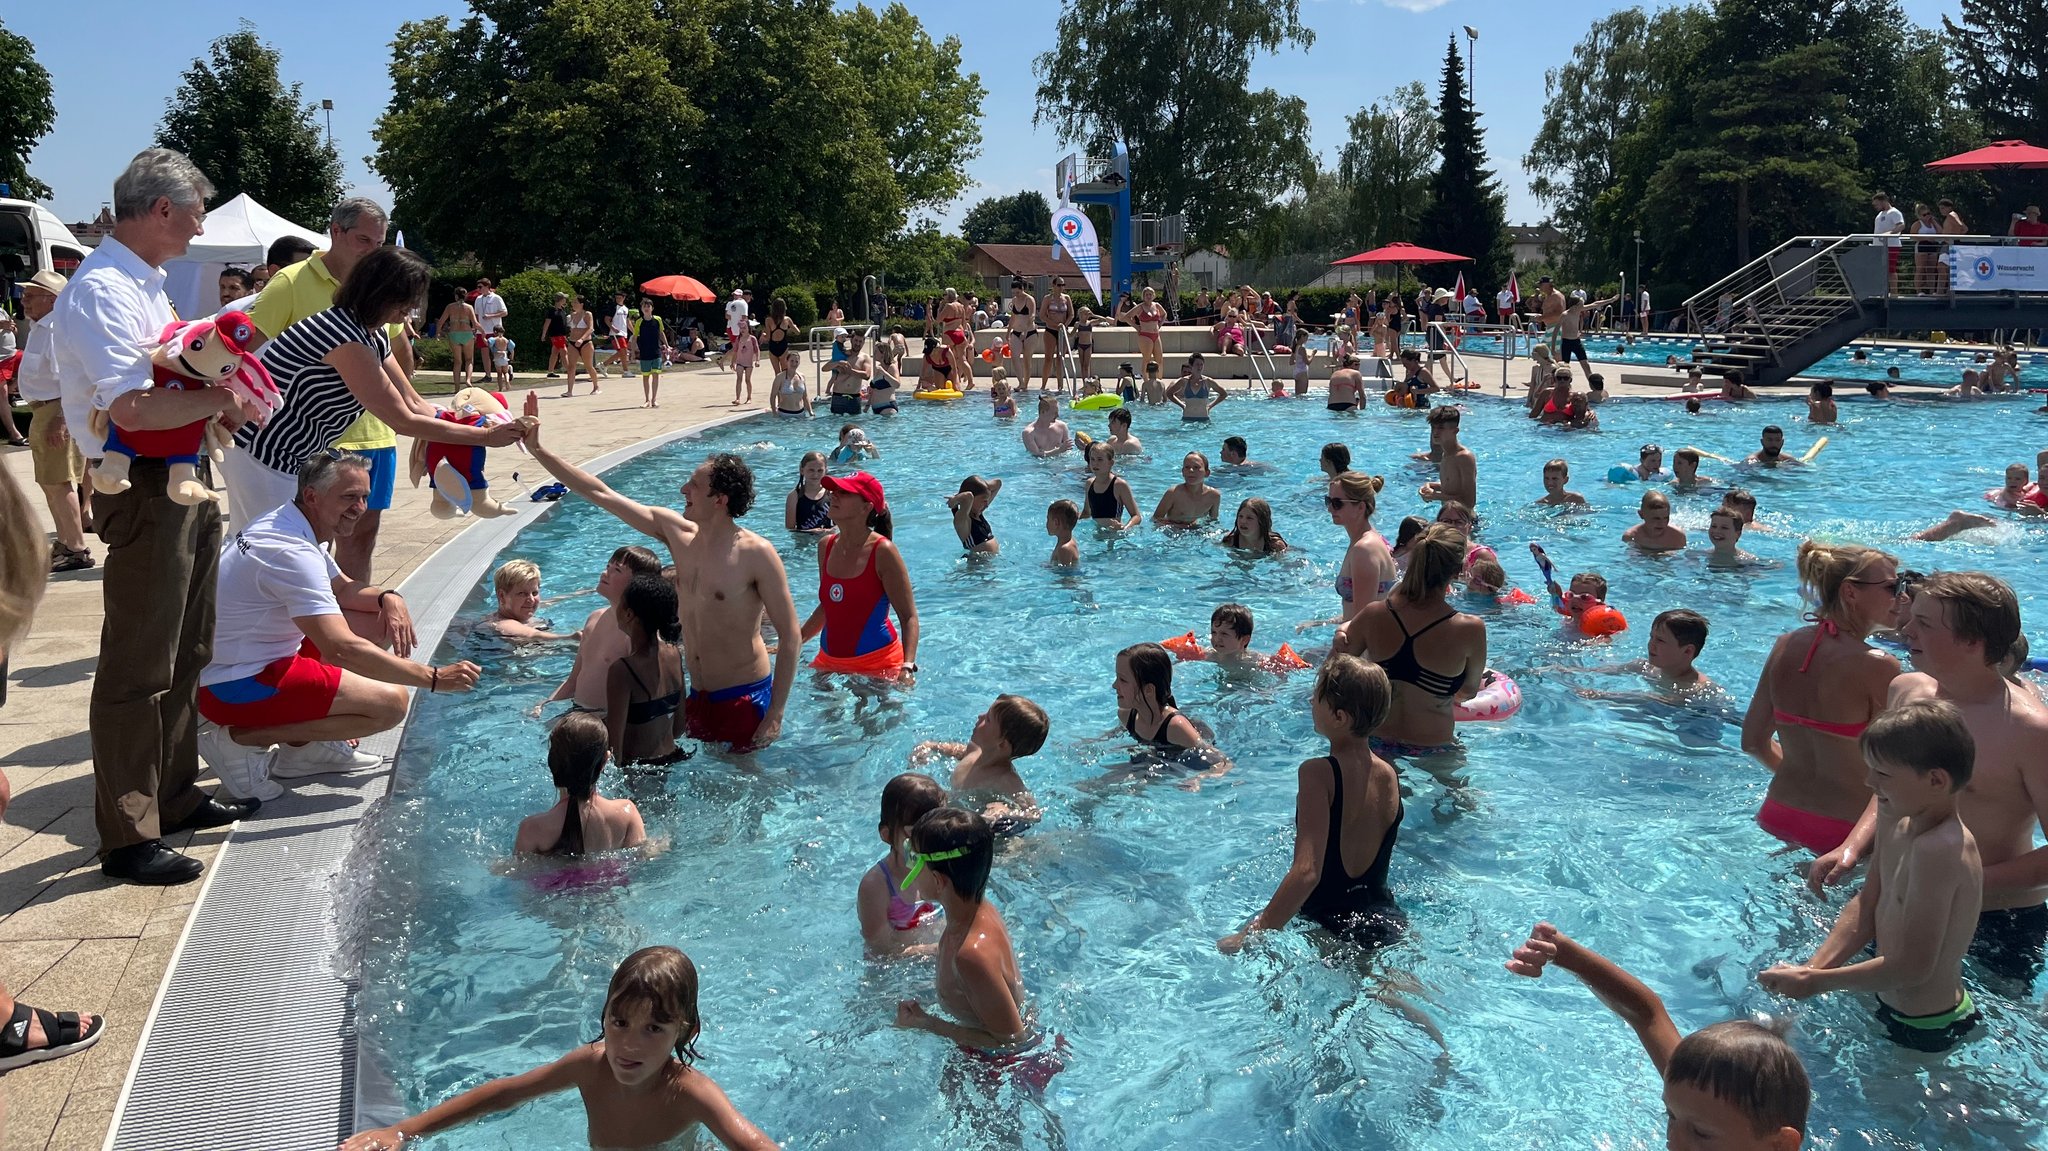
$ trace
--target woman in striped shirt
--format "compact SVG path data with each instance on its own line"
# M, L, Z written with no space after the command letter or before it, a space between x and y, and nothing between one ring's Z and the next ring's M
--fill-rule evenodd
M299 465L311 454L326 447L366 409L400 434L433 441L484 447L506 447L525 435L525 420L480 429L435 418L436 408L416 393L393 356L384 325L401 321L424 295L430 277L427 263L410 250L381 247L359 262L336 293L332 307L293 324L265 345L260 355L285 397L280 411L262 428L246 424L235 437L238 448L224 467L230 501L231 531L293 499Z

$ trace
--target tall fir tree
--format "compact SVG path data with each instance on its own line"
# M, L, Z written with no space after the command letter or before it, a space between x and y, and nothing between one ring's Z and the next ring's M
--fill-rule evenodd
M2048 146L2048 5L2039 0L1960 0L1960 21L1943 16L1944 33L1962 101L1977 117L1989 141L2015 139ZM2048 193L2048 171L1994 172L1989 180L1999 194L2016 206L2021 202L2039 203Z
M1502 187L1486 165L1483 137L1466 85L1464 63L1452 36L1445 61L1437 119L1441 163L1430 182L1430 201L1418 222L1416 242L1424 246L1471 257L1466 283L1475 290L1491 290L1505 282L1511 266L1511 248L1505 222L1505 200Z

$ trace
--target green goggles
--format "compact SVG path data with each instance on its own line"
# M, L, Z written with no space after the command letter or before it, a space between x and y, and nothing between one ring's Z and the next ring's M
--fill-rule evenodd
M932 853L912 852L912 864L898 886L899 891L907 891L914 883L928 862L938 862L947 861L963 857L969 852L964 846L952 849Z

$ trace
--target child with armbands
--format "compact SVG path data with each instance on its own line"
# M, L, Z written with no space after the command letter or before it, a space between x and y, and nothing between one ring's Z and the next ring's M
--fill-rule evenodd
M1626 661L1621 664L1572 670L1595 674L1619 674L1638 675L1660 691L1652 698L1660 702L1677 702L1718 693L1718 686L1694 666L1709 634L1709 622L1704 616L1688 609L1671 609L1657 615L1650 630L1645 658ZM1611 692L1586 689L1578 693L1588 699L1638 700L1645 698L1642 693Z
M910 870L909 845L911 830L923 815L946 804L946 791L928 775L913 772L896 775L883 787L878 834L887 849L885 856L863 874L857 893L857 910L863 939L870 955L898 955L932 942L930 931L921 931L941 914L938 904L927 898L929 884L912 883L907 895L900 885Z
M1274 653L1261 653L1251 650L1250 645L1254 630L1254 618L1250 609L1243 604L1227 603L1212 611L1209 648L1202 648L1191 631L1160 644L1179 659L1195 661L1211 661L1222 667L1232 669L1253 669L1282 672L1310 667L1286 642Z
M646 947L628 956L611 977L600 1018L602 1038L579 1046L555 1062L516 1076L492 1080L392 1126L356 1134L341 1143L341 1151L395 1151L419 1138L494 1112L512 1109L541 1096L575 1088L580 1094L588 1122L588 1139L593 1146L621 1147L696 1145L693 1133L700 1125L731 1151L776 1151L777 1144L744 1116L710 1078L693 1066L702 1023L698 1010L698 973L687 955L673 947Z
M1555 581L1552 562L1540 544L1532 542L1529 546L1532 554L1544 576L1554 610L1567 617L1580 632L1591 637L1608 636L1627 629L1627 623L1621 612L1607 605L1608 582L1596 572L1581 572L1571 578L1569 593Z
M1486 598L1502 606L1515 606L1539 602L1533 596L1518 587L1507 587L1508 578L1502 565L1494 558L1483 557L1473 561L1464 572L1464 588L1466 596Z
M978 717L968 742L924 741L911 751L912 766L920 766L941 755L956 760L951 782L954 805L979 811L998 837L1020 833L1039 820L1042 812L1016 768L1016 760L1033 755L1043 747L1049 732L1049 720L1042 707L1027 698L1003 693Z
M1729 1021L1715 1024L1682 1038L1660 998L1632 974L1546 923L1538 923L1505 966L1515 974L1538 979L1552 965L1579 977L1601 1002L1632 1027L1661 1078L1669 1147L1726 1151L1797 1151L1802 1145L1812 1094L1809 1078L1798 1055L1779 1033L1751 1021Z

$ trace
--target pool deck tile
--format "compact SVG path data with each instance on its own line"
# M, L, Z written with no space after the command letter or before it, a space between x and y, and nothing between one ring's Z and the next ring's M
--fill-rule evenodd
M198 884L164 890L106 883L93 860L92 791L86 716L102 618L99 569L53 577L30 634L14 648L7 707L0 725L0 756L15 792L0 831L0 979L22 1000L54 1010L81 1008L108 1013L111 1030L92 1052L35 1066L0 1078L0 1151L80 1151L102 1147L143 1028L200 889ZM641 409L635 382L611 378L596 398L555 399L558 381L523 377L508 396L517 411L527 390L540 391L549 445L568 458L588 460L648 439L730 416L730 373L699 366L664 376L662 409ZM396 584L473 520L441 521L428 516L426 496L402 485L381 529L376 573L379 580ZM491 469L501 499L511 492L515 469L527 488L543 481L540 466L515 451L494 454ZM3 448L0 461L26 489L46 531L48 511L32 486L28 452ZM178 846L209 862L224 833L208 832ZM1527 380L1527 361L1508 366L1509 380ZM1482 381L1497 379L1499 368L1491 363L1474 371Z

